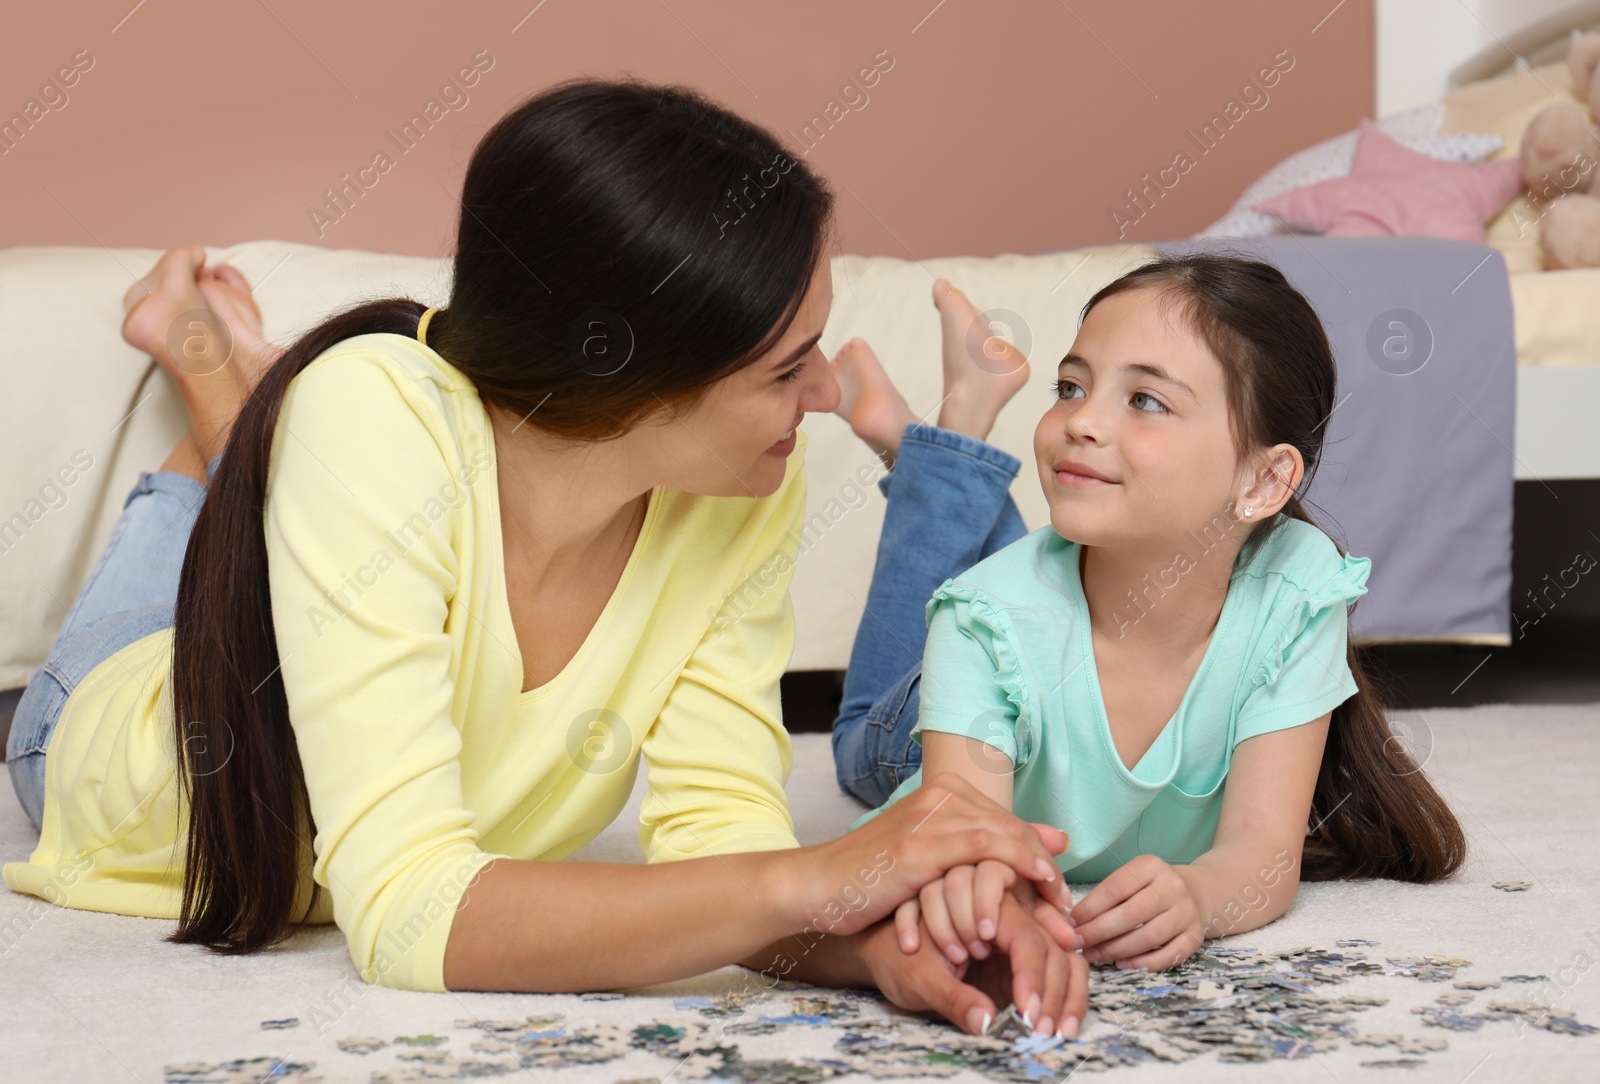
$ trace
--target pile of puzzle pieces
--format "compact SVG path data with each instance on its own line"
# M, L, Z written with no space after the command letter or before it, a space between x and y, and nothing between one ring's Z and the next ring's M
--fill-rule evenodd
M1096 967L1091 982L1091 1016L1076 1040L1035 1036L1013 1009L1004 1010L985 1036L970 1036L947 1024L903 1013L874 993L825 989L792 983L742 990L725 996L677 998L678 1018L631 1025L570 1022L558 1013L515 1020L456 1020L459 1036L345 1037L337 1047L353 1061L393 1046L398 1068L371 1066L371 1084L392 1084L481 1078L603 1064L639 1051L663 1058L661 1071L645 1081L712 1079L760 1084L818 1081L855 1072L878 1078L944 1077L966 1069L996 1081L1058 1080L1077 1069L1106 1070L1154 1061L1180 1062L1206 1055L1232 1063L1304 1058L1348 1044L1391 1049L1401 1057L1364 1061L1366 1067L1414 1067L1428 1064L1423 1055L1448 1048L1443 1035L1361 1033L1356 1017L1388 998L1338 993L1332 989L1359 975L1395 976L1445 986L1432 1003L1412 1010L1431 1029L1475 1031L1493 1023L1540 1027L1559 1034L1587 1037L1598 1029L1535 999L1489 996L1486 1007L1472 1004L1482 992L1544 981L1541 975L1505 975L1500 981L1456 979L1469 960L1444 956L1369 959L1359 949L1376 942L1348 939L1333 950L1307 948L1274 954L1212 944L1175 969L1159 972ZM268 1079L309 1083L321 1079L313 1062L255 1057L228 1062L168 1064L165 1079L170 1084L217 1084ZM813 1056L784 1059L746 1058L739 1040L792 1028L832 1029ZM361 1072L358 1065L340 1061L337 1079ZM271 1031L298 1026L293 1019L262 1022ZM621 1000L622 994L593 994L587 1000Z

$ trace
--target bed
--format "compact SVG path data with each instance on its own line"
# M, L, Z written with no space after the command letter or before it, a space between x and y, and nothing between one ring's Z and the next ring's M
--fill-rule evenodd
M1600 399L1600 315L1594 304L1600 296L1600 270L1545 271L1539 270L1537 226L1520 230L1518 224L1539 217L1536 203L1525 193L1488 223L1488 243L1506 256L1517 317L1517 479L1600 478L1600 436L1593 421ZM1531 117L1551 103L1565 99L1584 103L1563 63L1571 34L1600 31L1600 2L1592 0L1560 10L1485 48L1452 70L1442 131L1492 131L1506 139L1506 147L1494 157L1515 155L1518 137Z

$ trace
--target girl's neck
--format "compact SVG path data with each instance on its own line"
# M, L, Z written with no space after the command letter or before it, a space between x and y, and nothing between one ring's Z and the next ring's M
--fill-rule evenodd
M1226 600L1239 542L1225 538L1208 548L1188 538L1140 549L1126 547L1080 546L1079 571L1093 632L1098 641L1182 659L1208 643Z

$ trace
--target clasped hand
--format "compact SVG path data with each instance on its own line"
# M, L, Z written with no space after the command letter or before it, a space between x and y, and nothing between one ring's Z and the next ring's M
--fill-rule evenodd
M988 957L1001 899L1010 893L1063 948L1082 948L1086 962L1115 961L1119 968L1161 970L1183 963L1205 940L1194 876L1189 867L1176 867L1152 854L1142 854L1116 870L1064 914L1038 896L1033 884L996 861L954 868L897 908L894 919L903 951L917 951L920 923L952 964Z
M1074 1035L1088 1007L1088 965L1080 954L1062 949L1013 894L1005 893L999 901L994 922L993 953L956 963L940 950L923 925L915 947L906 952L893 922L882 922L868 934L866 957L876 985L894 1003L910 1010L936 1009L974 1034L986 1032L1002 1004L1015 1004L1038 1034Z
M1074 1035L1087 1005L1087 963L1113 960L1119 968L1166 969L1184 962L1204 941L1197 892L1188 867L1175 867L1153 855L1140 855L1119 868L1077 903L1062 910L1038 894L1032 881L1019 877L1009 865L989 860L950 869L896 909L894 924L900 948L906 954L926 953L942 959L958 977L970 965L995 958L991 946L1008 956L1013 974L1029 973L1041 967L1047 975L1042 986L1018 991L1014 1002L1037 1032ZM1001 932L1007 921L1019 926L1025 918L1033 929L1048 936L1048 950L1040 950L1037 941L1012 936L1002 945ZM1041 959L1018 960L1015 949L1045 953ZM1051 968L1064 968L1060 982L1050 982Z
M960 977L970 969L979 977L1009 971L1013 988L1011 1001L1037 1034L1075 1035L1088 1006L1088 962L1075 950L1082 945L1063 907L1041 896L1030 881L1002 863L986 860L976 864L954 867L896 908L894 923L898 944L903 954L931 956ZM1063 893L1064 904L1070 906L1070 895Z

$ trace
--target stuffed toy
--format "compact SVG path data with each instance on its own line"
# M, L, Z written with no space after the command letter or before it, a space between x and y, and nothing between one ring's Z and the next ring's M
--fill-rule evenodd
M1588 109L1570 101L1552 105L1535 115L1522 134L1520 156L1524 181L1544 209L1540 221L1540 242L1545 269L1600 267L1600 168L1600 130L1592 121L1600 112L1600 34L1576 35L1568 50L1567 65L1580 94L1587 99Z

